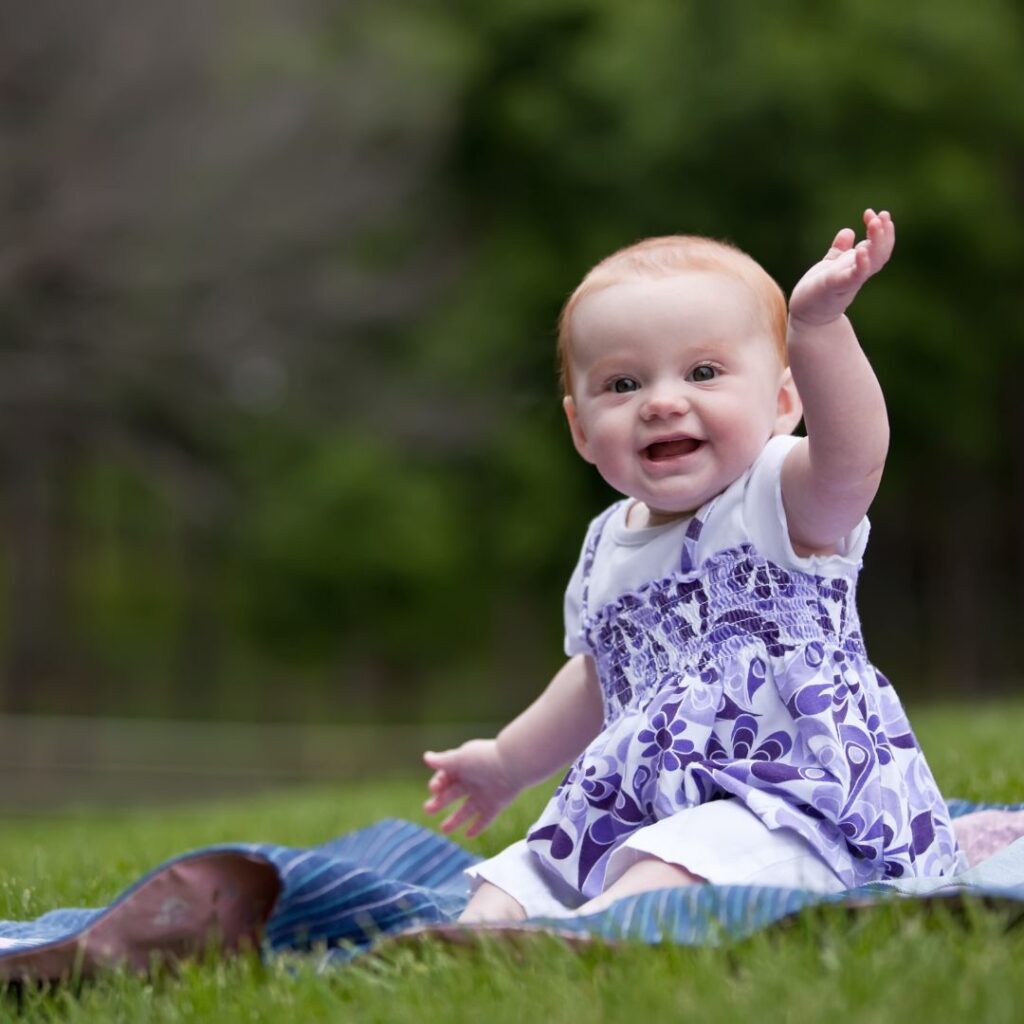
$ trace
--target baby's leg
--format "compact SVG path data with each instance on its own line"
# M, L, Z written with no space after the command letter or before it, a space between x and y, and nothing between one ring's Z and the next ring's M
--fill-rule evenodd
M526 914L522 905L501 888L484 879L473 893L466 907L458 919L460 923L470 923L487 921L525 920Z
M593 913L604 909L615 901L624 897L648 891L702 883L706 880L679 866L668 863L652 856L645 856L629 867L619 878L600 894L581 906L575 913L581 915Z

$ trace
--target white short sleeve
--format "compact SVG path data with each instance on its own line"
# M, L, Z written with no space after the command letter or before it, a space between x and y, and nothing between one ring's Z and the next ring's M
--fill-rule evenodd
M790 451L801 439L790 434L771 438L748 474L742 498L742 517L748 537L757 551L771 561L785 568L825 575L850 575L859 569L867 543L870 525L866 516L838 543L836 554L800 556L794 551L790 537L781 492L781 473L783 464Z

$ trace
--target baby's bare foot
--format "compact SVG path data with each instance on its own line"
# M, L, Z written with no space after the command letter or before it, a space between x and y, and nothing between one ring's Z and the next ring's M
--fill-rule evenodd
M520 921L525 919L526 913L522 905L503 890L485 880L473 894L467 906L458 919L460 923L470 923L504 921Z

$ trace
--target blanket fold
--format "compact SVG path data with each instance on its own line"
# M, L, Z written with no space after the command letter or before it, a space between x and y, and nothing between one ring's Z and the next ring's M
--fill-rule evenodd
M701 885L650 892L624 899L595 915L472 928L452 924L469 896L463 870L480 859L443 836L405 820L386 819L312 848L246 843L219 845L183 854L153 869L104 908L54 910L30 922L0 922L0 982L86 977L105 967L120 966L145 971L157 960L172 961L213 949L230 952L251 946L269 955L286 951L318 951L326 962L347 961L386 937L462 939L483 931L505 934L547 931L577 942L592 939L699 944L743 937L812 905L835 903L857 906L896 896L935 899L965 894L1024 903L1024 805L951 803L960 842L973 866L953 878L880 881L838 895L769 887Z

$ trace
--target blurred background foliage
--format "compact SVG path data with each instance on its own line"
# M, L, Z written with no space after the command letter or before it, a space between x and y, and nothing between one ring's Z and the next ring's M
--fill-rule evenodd
M498 719L533 698L559 661L561 595L588 521L612 496L573 452L561 420L553 354L554 325L561 301L595 260L642 235L689 231L730 239L756 256L786 289L866 205L893 209L900 234L894 263L858 298L852 317L888 395L894 438L888 473L877 503L860 605L870 649L904 694L969 695L1020 681L1016 644L1024 569L1023 269L1024 265L1024 9L1012 0L834 0L715 0L441 0L181 0L171 5L142 0L58 1L0 11L0 470L3 710L327 721Z

